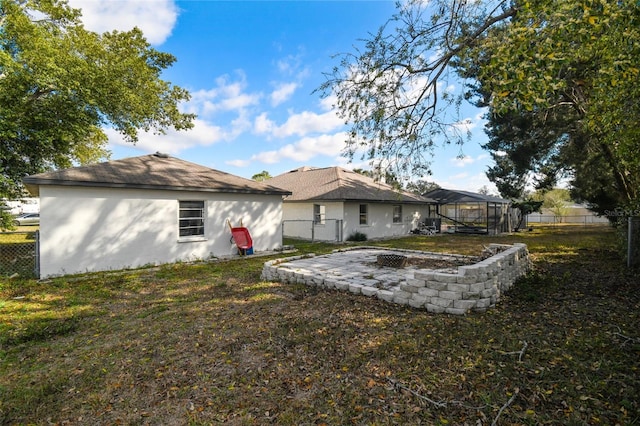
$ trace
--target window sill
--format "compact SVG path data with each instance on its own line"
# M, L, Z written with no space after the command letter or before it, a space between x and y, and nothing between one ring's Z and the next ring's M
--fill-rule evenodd
M200 242L207 241L207 238L203 236L193 236L189 237L180 237L177 242L180 243Z

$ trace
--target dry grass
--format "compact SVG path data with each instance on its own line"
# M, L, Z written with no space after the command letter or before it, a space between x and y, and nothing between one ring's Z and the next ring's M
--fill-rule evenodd
M369 244L476 255L488 242L527 242L535 260L535 269L490 312L459 317L436 315L352 294L261 281L259 277L264 258L250 257L236 261L194 265L178 264L151 270L61 278L47 282L13 281L0 284L0 423L7 424L310 424L492 424L636 424L640 422L639 333L640 299L636 277L621 267L612 250L613 234L605 228L549 229L505 237L451 236L406 238ZM335 246L296 242L301 251L326 252Z

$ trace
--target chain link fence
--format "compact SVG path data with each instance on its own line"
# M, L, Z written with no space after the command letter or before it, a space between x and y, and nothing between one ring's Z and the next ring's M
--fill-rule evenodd
M342 242L344 238L343 233L343 220L337 219L326 219L321 222L317 222L312 220L286 220L282 222L283 227L282 229L283 237L298 238L313 241L329 241Z
M38 265L38 242L39 234L37 230L33 232L4 232L0 233L0 277L12 277L17 276L25 278L36 278L39 276Z

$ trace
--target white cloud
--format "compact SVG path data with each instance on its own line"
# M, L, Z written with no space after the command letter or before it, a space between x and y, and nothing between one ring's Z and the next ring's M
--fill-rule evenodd
M274 164L284 159L294 160L300 162L307 162L316 156L321 155L338 157L342 151L347 135L341 132L331 135L323 135L316 137L306 137L294 144L288 144L277 150L261 152L251 157L251 161L257 161L268 164Z
M268 118L266 111L257 117L254 122L254 131L258 134L271 134L276 126L276 123Z
M463 156L459 157L450 158L450 163L457 167L464 167L466 166L488 158L488 154L481 154L474 158L468 155Z
M459 167L464 167L475 162L475 161L476 160L469 156L462 156L464 157L459 157L451 158L450 161L454 166Z
M461 173L460 173L450 176L449 179L459 180L463 179L467 179L469 176L469 174L465 172Z
M458 122L453 124L454 129L458 132L463 133L467 133L472 131L472 130L480 125L484 124L484 118L485 110L483 109L473 117L468 117L458 121Z
M215 80L216 85L213 89L195 91L191 93L192 97L190 101L185 105L187 112L195 113L201 116L211 115L219 112L240 111L251 106L257 105L262 97L262 93L249 93L245 92L247 85L245 74L239 71L235 74L239 77L236 81L230 81L230 77L226 75L220 77Z
M292 61L293 57L289 55L289 57L276 61L276 65L278 69L281 73L292 74L297 64L293 63L297 61Z
M274 164L279 162L283 158L278 151L272 150L274 151L268 151L262 152L251 157L251 161L258 161L267 164Z
M434 179L441 187L448 189L454 189L473 192L478 192L483 186L487 187L490 193L497 194L498 192L494 183L490 181L484 173L480 173L472 175L465 173L449 176L444 179Z
M231 121L231 125L230 129L225 132L225 140L232 140L239 136L243 133L251 130L252 126L252 123L249 117L249 113L244 109L239 112L237 117Z
M296 75L300 77L307 75L308 71L303 65L302 59L305 52L301 52L295 55L291 54L287 56L276 61L275 65L280 73L290 76Z
M304 111L300 113L291 115L284 124L273 129L273 136L280 138L288 137L293 135L302 136L315 132L322 133L327 133L343 126L342 120L338 118L334 111L318 114L314 112Z
M282 139L293 136L301 137L313 133L328 133L337 129L343 126L343 121L336 115L335 111L328 111L324 113L317 113L308 111L304 111L296 114L291 114L286 121L282 125L278 126L276 122L268 118L267 112L258 115L254 121L254 131L259 134Z
M457 131L461 133L467 133L471 131L472 129L476 127L477 123L473 122L470 118L465 118L453 124L453 126L456 130Z
M82 21L87 29L100 33L116 30L127 31L137 26L142 30L148 42L159 46L170 36L178 18L178 8L173 0L148 0L144 1L132 0L107 1L103 0L69 0L70 7L82 9Z
M337 104L338 99L336 95L332 94L326 97L325 97L320 100L320 107L325 111L329 111L334 110L336 109L335 105Z
M275 107L290 99L296 90L302 86L302 83L311 73L308 68L303 66L303 61L304 53L302 52L296 55L289 55L276 61L275 66L285 82L274 82L272 83L275 88L270 95L271 105Z
M275 107L288 100L293 94L298 87L298 84L294 82L290 83L283 83L278 86L270 95L271 101L271 106Z
M240 168L244 168L250 165L251 161L249 160L233 160L229 161L226 161L225 164Z
M140 132L138 141L134 147L149 153L158 151L170 154L177 155L182 151L191 148L201 146L208 146L220 141L229 139L230 135L221 128L201 120L195 119L193 128L187 131L177 131L173 129L168 129L165 135L157 135L152 132ZM105 130L111 144L128 147L133 145L125 141L121 135L113 129L110 128Z

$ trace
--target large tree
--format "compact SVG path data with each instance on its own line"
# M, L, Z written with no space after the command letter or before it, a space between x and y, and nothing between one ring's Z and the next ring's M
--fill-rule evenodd
M135 144L140 130L162 132L167 128L186 129L192 126L194 116L179 112L179 103L189 99L189 92L160 78L162 71L174 63L175 57L152 48L139 30L98 34L85 29L80 20L80 11L70 8L64 0L1 0L0 5L0 197L19 196L22 177L54 168L93 162L108 156L107 139L103 128L110 127L121 133L129 141Z
M341 116L351 127L344 152L350 158L363 152L364 158L395 168L397 172L411 172L423 175L429 174L430 155L439 143L462 143L466 137L463 126L459 126L457 112L462 100L448 89L449 80L456 77L453 66L459 54L472 45L491 27L515 14L515 8L505 8L484 2L458 0L414 1L398 2L398 12L364 43L363 48L341 55L340 64L326 75L327 79L318 89L325 96L335 96L337 108Z
M640 7L635 0L605 0L553 1L529 0L470 2L462 0L437 0L429 2L414 1L400 4L397 14L366 42L363 49L344 56L320 90L326 95L335 94L339 111L352 128L346 151L349 156L362 150L368 158L383 158L405 170L428 168L428 155L440 141L463 143L464 137L455 114L463 99L488 108L490 142L487 146L497 162L488 175L499 184L504 195L519 195L529 177L537 178L539 186L550 186L562 175L572 179L575 197L601 208L637 202L640 183L640 131L637 125L640 109L639 61L640 57ZM458 97L445 89L454 74L466 77L467 91Z
M508 178L516 180L531 172L540 188L551 188L561 176L569 178L574 199L587 202L599 212L619 206L631 206L638 202L640 179L640 139L637 124L640 114L640 91L637 84L640 65L640 8L637 2L604 0L571 2L525 2L509 23L490 29L480 43L466 50L461 69L479 83L472 90L480 99L479 104L490 106L488 130L490 140L485 148L504 157L488 172L497 180Z

